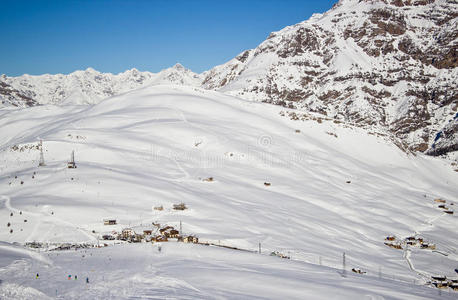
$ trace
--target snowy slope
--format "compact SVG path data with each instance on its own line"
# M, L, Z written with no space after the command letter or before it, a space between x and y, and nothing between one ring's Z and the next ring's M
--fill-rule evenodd
M113 247L77 251L53 252L41 255L32 252L34 260L27 253L17 252L14 247L0 246L0 257L17 258L16 263L8 266L1 265L0 275L5 280L0 286L0 298L5 299L48 299L52 298L65 299L426 299L455 299L456 294L445 291L439 291L394 280L382 275L382 278L347 273L345 277L341 276L340 271L332 268L249 253L237 252L211 247L171 243L161 245L162 251L158 252L158 245L145 244L141 245L125 245ZM38 271L39 279L33 278ZM68 274L72 275L72 279L68 280ZM89 285L84 281L89 278ZM74 280L76 274L78 279Z
M25 75L17 77L8 77L3 74L0 78L0 94L2 102L0 105L12 105L20 107L25 107L40 104L92 104L100 102L102 99L138 88L150 85L171 84L195 86L200 85L202 78L197 74L177 63L175 66L163 70L158 73L145 72L141 72L134 68L118 74L105 73L101 73L91 68L89 68L84 71L76 71L67 75L60 74L54 75L47 74L38 76Z
M444 0L425 1L421 0L341 0L329 11L324 14L316 14L308 20L273 33L255 49L246 51L230 61L207 72L202 87L217 90L247 99L262 101L319 113L328 118L367 128L379 128L407 143L410 149L423 152L430 148L436 135L456 114L458 107L458 62L457 58L458 34L458 5L456 1ZM457 140L449 139L457 147Z
M261 243L263 254L278 251L293 256L292 273L296 267L293 261L320 264L330 268L342 268L342 252L346 253L348 270L357 266L376 278L379 270L388 277L408 283L425 284L433 273L453 276L458 262L456 229L458 225L457 214L448 215L433 201L440 196L452 211L458 204L458 174L451 169L446 161L422 155L414 156L406 154L384 137L369 135L362 128L341 126L330 121L294 121L281 116L282 107L243 100L216 92L191 87L169 86L152 86L110 98L92 106L38 106L24 109L4 108L0 110L0 195L0 219L12 224L0 226L0 240L8 242L96 242L104 233L130 226L150 224L155 221L177 227L181 220L184 233L197 235L200 240L253 250ZM436 251L409 247L399 250L386 247L384 238L394 234L399 240L415 234L436 245ZM38 167L39 151L37 145L42 138L46 167ZM66 169L71 150L75 150L77 169ZM189 209L181 212L172 210L172 204L185 202ZM113 227L103 225L103 218L116 218L120 224ZM151 209L162 204L163 212ZM202 180L213 176L212 183Z

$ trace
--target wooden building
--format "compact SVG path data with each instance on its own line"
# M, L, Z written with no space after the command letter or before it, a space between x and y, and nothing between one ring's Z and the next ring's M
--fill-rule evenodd
M116 219L105 219L104 221L104 225L116 225L117 223Z
M181 204L174 204L173 207L174 210L183 210L187 209L186 205L183 203L179 203Z
M198 238L195 236L189 235L191 236L187 236L183 237L183 242L186 243L198 243Z
M135 232L130 228L127 228L123 229L121 234L124 239L127 239L135 235Z

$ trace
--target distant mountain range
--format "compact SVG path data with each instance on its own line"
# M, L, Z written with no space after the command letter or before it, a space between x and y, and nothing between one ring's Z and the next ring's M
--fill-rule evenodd
M0 93L3 105L11 105L21 107L32 106L40 104L95 104L108 97L149 85L172 84L198 86L202 80L202 77L179 64L170 68L163 70L159 73L141 72L134 68L118 74L102 73L90 68L83 71L76 71L67 75L60 74L52 75L47 74L38 76L24 75L17 77L8 77L3 74L0 78Z
M286 116L297 119L308 119L310 115L340 123L364 128L394 137L406 151L421 151L435 156L458 151L458 61L457 57L458 39L458 2L454 0L341 0L329 11L324 14L315 14L308 20L273 33L255 49L247 50L228 62L201 74L196 74L178 64L159 73L141 72L134 69L116 75L98 72L92 69L77 71L68 75L53 75L9 77L3 75L0 79L0 94L3 104L23 107L49 103L56 104L66 103L87 104L96 103L105 98L147 85L164 84L191 85L216 90L243 98L285 106L285 111L296 110L294 114L287 112Z

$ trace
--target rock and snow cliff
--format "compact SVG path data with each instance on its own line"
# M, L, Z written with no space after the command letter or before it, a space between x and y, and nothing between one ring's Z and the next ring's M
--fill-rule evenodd
M444 0L389 0L340 0L328 13L315 15L309 20L273 33L255 49L245 51L234 59L207 72L203 84L205 88L218 90L245 98L316 112L332 119L364 127L378 127L400 138L413 150L424 151L431 145L437 133L452 120L458 108L457 35L458 5L456 1Z

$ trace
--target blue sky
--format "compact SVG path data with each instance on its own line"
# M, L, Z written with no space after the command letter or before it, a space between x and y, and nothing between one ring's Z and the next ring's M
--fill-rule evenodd
M89 67L104 72L118 73L134 67L143 71L157 72L178 62L196 72L202 72L216 65L224 63L244 50L256 47L260 43L272 32L307 19L315 12L325 12L338 0L282 0L206 1L202 0L174 1L159 0L155 1L102 0L82 1L26 1L20 0L8 1L0 0L0 30L1 34L0 53L0 73L15 77L22 74L67 73Z

